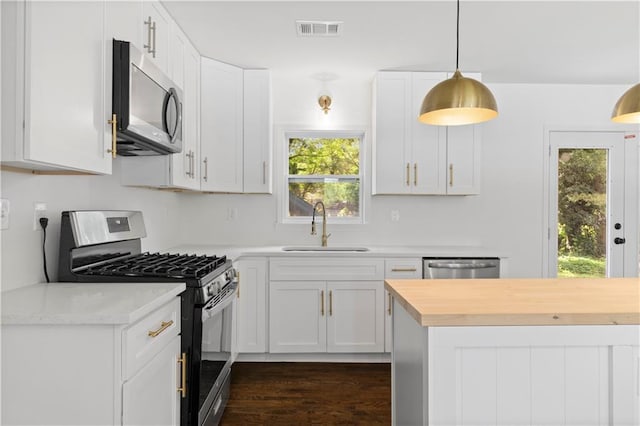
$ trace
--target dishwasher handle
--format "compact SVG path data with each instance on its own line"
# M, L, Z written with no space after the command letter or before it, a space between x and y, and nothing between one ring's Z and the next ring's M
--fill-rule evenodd
M427 267L434 269L483 269L497 267L497 264L493 263L464 263L442 262L429 262Z

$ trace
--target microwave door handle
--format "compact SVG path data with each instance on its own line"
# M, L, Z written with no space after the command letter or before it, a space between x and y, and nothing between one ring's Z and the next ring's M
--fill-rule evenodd
M170 135L171 139L171 144L175 142L179 134L178 130L180 127L182 119L182 108L180 100L177 92L174 88L170 88L165 98L163 105L162 123L164 131ZM173 133L170 128L169 130L169 125L167 117L168 107L170 102L173 97L175 103L176 109L176 116L175 125L173 129Z
M171 137L171 143L175 143L176 140L179 135L179 129L181 128L182 120L182 104L177 92L174 88L170 88L170 92L172 96L175 100L176 108L176 123L174 133Z

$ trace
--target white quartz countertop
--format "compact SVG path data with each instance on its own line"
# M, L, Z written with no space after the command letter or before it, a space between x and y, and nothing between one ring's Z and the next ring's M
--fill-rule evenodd
M236 260L241 257L264 256L270 257L291 256L316 257L320 256L339 257L431 257L497 257L504 258L507 257L490 248L473 246L375 246L364 244L354 244L349 247L366 247L368 251L331 251L330 248L340 248L345 246L336 245L328 247L329 250L317 251L284 251L283 247L309 247L299 244L293 244L282 246L243 246L221 245L207 245L187 244L178 246L165 250L167 252L206 255L225 255L232 260Z
M185 283L65 283L36 284L1 293L2 305L1 316L2 324L8 325L29 324L129 324L135 322L154 310L170 301L184 291Z

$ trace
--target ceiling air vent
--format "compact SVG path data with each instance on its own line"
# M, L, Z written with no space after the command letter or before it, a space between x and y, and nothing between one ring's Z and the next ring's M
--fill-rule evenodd
M341 35L343 22L339 21L296 21L297 32L298 36L309 37L316 37L337 36Z

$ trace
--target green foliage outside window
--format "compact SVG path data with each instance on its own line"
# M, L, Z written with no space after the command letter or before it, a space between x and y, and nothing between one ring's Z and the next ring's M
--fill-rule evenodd
M328 216L341 217L359 217L360 199L360 138L289 138L289 216L311 216L313 205L318 201L322 201L326 207Z
M603 149L561 149L559 153L558 174L558 236L559 276L604 276L604 270L606 251L606 241L607 151Z

